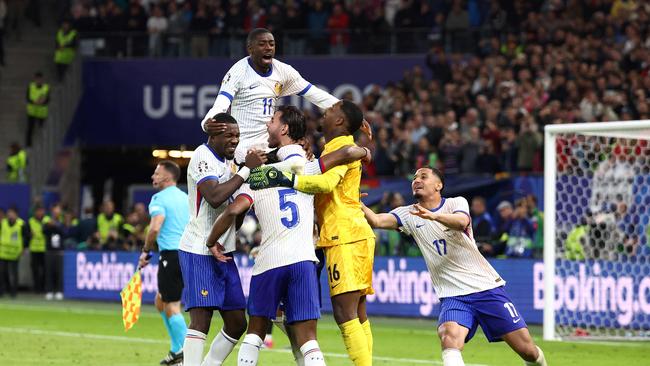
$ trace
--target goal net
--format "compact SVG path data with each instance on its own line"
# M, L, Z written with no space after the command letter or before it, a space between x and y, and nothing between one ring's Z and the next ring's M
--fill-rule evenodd
M544 321L544 339L605 339L650 340L650 121L568 124L547 126L545 130L545 169L544 180L545 202L544 253L544 288L545 292Z

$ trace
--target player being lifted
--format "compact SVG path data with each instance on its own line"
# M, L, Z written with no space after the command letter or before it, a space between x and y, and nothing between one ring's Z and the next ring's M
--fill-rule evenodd
M315 255L312 236L314 218L313 196L287 188L275 188L253 192L247 185L243 185L237 198L215 222L208 243L216 257L225 260L215 247L217 240L232 224L237 216L246 213L253 205L261 226L262 242L253 269L248 302L249 326L238 355L238 365L256 365L265 332L270 320L275 317L278 306L282 301L293 342L297 345L301 355L296 355L299 365L325 365L323 356L316 339L316 323L320 315L320 298L316 268L317 259ZM298 142L303 139L306 131L305 116L294 106L280 106L267 126L270 148L279 148L277 155L282 162L298 158L305 160L305 152ZM346 148L321 158L328 166L360 159L368 155L365 150L356 146Z
M214 221L225 209L231 196L248 177L248 169L260 165L265 158L262 153L252 152L246 156L246 166L235 175L232 161L239 139L238 125L232 116L224 113L215 116L215 120L226 124L226 130L215 135L210 136L207 143L200 146L195 150L189 164L187 173L190 220L181 238L179 256L184 284L184 304L190 315L191 322L184 342L184 366L214 366L222 364L246 329L246 321L244 313L245 301L237 268L234 261L223 263L216 260L210 253L205 245ZM219 310L225 325L214 339L205 360L201 363L204 345L214 310ZM225 247L226 254L235 251L235 228L233 224L218 241Z
M359 198L360 191L361 165L359 161L329 168L323 175L299 176L289 173L283 173L272 167L264 167L251 173L249 184L254 190L276 186L283 186L296 189L302 192L316 194L315 204L320 230L318 246L324 248L328 273L329 286L335 320L340 327L345 345L349 355L355 365L372 365L372 334L366 311L366 295L372 294L372 272L374 256L374 233L364 217ZM323 132L326 143L323 155L354 144L353 134L361 127L363 119L362 111L353 103L348 101L340 101L325 111L322 123Z
M525 360L525 364L545 366L546 362L542 350L536 346L530 335L524 320L505 291L505 282L481 254L478 250L473 237L468 203L464 197L445 198L440 195L444 185L444 177L438 169L428 167L417 170L412 183L413 196L417 201L416 205L399 207L388 213L377 214L363 205L363 210L370 225L375 228L388 229L400 229L405 233L412 236L423 253L435 291L441 301L438 332L441 341L443 366L464 366L461 354L464 344L471 339L479 324L489 341L494 342L503 340Z
M241 134L240 143L235 154L235 161L241 164L249 148L266 149L268 141L266 124L273 114L278 98L293 95L298 95L305 98L322 109L332 106L338 99L308 82L293 67L274 58L275 54L275 39L268 29L258 28L251 31L247 38L246 44L249 55L233 65L223 78L220 90L211 109L207 113L202 122L202 128L209 133L213 134L226 128L216 122L211 118L218 113L226 112L230 107L230 113L238 122ZM364 121L364 133L371 134L369 124Z

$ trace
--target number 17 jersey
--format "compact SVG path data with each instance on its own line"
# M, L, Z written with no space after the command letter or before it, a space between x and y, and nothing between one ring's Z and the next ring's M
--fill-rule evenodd
M398 226L404 233L414 238L424 257L436 294L440 298L465 295L484 291L505 285L505 282L478 250L473 235L470 217L470 223L464 231L453 230L438 222L424 219L410 213L412 206L401 206L391 211L398 221ZM443 214L462 213L469 217L469 206L466 199L462 197L442 198L440 205L430 211Z

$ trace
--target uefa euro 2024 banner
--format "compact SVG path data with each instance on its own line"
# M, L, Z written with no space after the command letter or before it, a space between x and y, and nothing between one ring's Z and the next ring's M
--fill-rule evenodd
M200 122L214 102L222 79L228 70L237 60L214 58L198 60L187 59L181 60L163 59L153 60L86 60L83 65L83 81L84 89L71 130L85 145L198 145L206 139L200 127ZM396 82L402 79L404 71L418 64L427 73L423 56L397 57L293 58L282 59L297 69L305 79L338 97L350 93L355 101L360 102L364 92L375 85L384 86L389 82ZM296 95L281 101L302 107L311 104Z
M579 319L588 325L603 326L630 326L637 329L650 329L650 269L646 266L635 266L628 263L599 261L557 263L559 268L563 268L562 274L555 277L557 322L572 322ZM423 258L376 257L374 268L374 295L368 297L368 313L376 315L432 318L439 314L440 302L433 289ZM120 301L119 293L136 269L139 253L123 252L85 252L67 251L65 255L64 290L66 298L114 301ZM506 288L518 310L529 323L541 323L544 303L544 267L542 262L531 260L511 260L491 260L490 262L507 282ZM143 300L149 303L153 302L157 287L158 258L154 256L150 265L142 270L143 290ZM238 255L235 259L239 269L244 293L248 295L253 262L246 256ZM328 297L327 277L324 273L321 278L323 312L331 312L331 303Z

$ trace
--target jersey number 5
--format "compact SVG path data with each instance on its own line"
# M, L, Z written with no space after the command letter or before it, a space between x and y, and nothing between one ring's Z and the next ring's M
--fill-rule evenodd
M287 196L294 195L298 193L293 189L282 189L278 191L279 197L279 208L283 211L290 210L290 214L291 214L289 218L283 217L281 219L281 223L287 228L291 228L297 225L300 221L298 207L295 202L287 200Z

